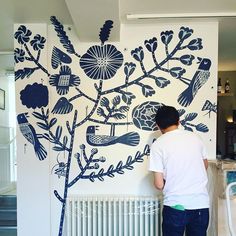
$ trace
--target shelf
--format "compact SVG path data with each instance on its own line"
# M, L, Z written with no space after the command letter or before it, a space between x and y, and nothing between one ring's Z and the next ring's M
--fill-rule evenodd
M218 93L217 96L220 97L230 97L234 96L234 93Z

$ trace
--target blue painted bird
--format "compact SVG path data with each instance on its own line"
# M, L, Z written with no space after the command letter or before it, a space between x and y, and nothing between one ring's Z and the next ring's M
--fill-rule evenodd
M45 159L47 155L47 153L45 149L41 143L39 141L38 136L35 131L34 127L28 122L27 118L28 113L22 113L17 116L17 119L19 126L21 132L26 139L28 141L33 145L36 156L38 157L40 161Z
M210 75L209 68L210 70L211 64L211 60L207 58L200 59L199 57L199 62L200 64L191 81L187 89L186 89L179 95L178 99L178 103L183 106L186 107L190 105L197 93L200 88L205 84L208 79Z
M96 135L95 132L98 128L100 126L88 126L86 134L87 143L91 145L92 146L107 146L119 143L131 146L135 146L139 144L140 138L139 134L136 132L130 132L121 136L103 135Z

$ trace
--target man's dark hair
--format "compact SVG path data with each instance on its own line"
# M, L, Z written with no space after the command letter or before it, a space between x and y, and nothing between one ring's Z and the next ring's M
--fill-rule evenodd
M155 120L157 125L158 125L160 129L165 129L173 125L178 125L179 119L179 114L177 110L174 107L170 106L161 106L163 107L159 108L156 114Z

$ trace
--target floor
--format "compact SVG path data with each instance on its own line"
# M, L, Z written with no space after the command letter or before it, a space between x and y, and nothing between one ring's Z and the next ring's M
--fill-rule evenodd
M231 236L229 230L227 218L227 212L226 203L225 199L219 198L218 201L218 236ZM232 201L231 199L231 203L232 221L234 226L234 230L236 234L236 223L235 225L236 219L236 199L235 197Z

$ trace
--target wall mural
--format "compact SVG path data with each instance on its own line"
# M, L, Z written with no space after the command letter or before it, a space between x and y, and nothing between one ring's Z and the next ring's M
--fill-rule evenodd
M44 67L40 61L40 55L45 45L46 39L38 34L32 37L32 32L24 25L20 25L14 36L20 46L15 49L15 62L19 64L25 61L30 62L34 66L21 68L15 71L15 80L27 80L27 85L20 93L20 98L23 106L27 108L25 113L18 114L17 119L20 130L25 139L32 144L37 158L42 161L49 155L40 140L45 140L53 145L52 149L58 154L51 172L60 178L64 178L64 192L60 193L54 189L54 195L61 203L61 210L59 230L58 236L62 236L66 202L69 189L80 180L85 179L93 182L97 180L104 181L106 177L114 178L116 174L124 174L126 170L134 170L135 164L143 162L144 158L149 152L149 144L143 144L143 149L136 151L135 155L128 155L125 162L121 160L105 169L101 167L108 157L99 154L99 148L104 147L108 148L118 144L129 146L134 148L141 143L141 134L135 131L128 132L118 135L117 130L122 126L132 126L144 131L157 131L154 120L156 111L166 104L149 99L159 89L167 89L172 80L177 80L187 86L176 99L180 107L179 112L181 121L180 122L184 129L203 133L209 131L206 124L194 122L195 118L202 115L195 112L187 113L185 108L191 105L194 100L198 98L198 92L207 82L210 77L211 62L210 58L199 58L195 54L203 48L202 38L192 38L194 30L182 25L178 33L168 30L161 32L159 40L155 37L144 41L144 46L139 46L130 52L134 60L130 62L126 61L123 54L114 45L107 43L113 24L111 20L106 21L99 33L100 44L89 47L82 56L76 52L63 26L53 15L51 21L62 47L53 47L50 60L52 69L56 73L50 74L48 68ZM76 58L81 68L86 75L88 80L93 80L96 96L92 97L80 88L81 80L80 76L74 73L71 68L72 59ZM49 90L42 80L32 84L30 80L36 70L40 70L48 76L50 87L54 88L59 97L51 110L48 105ZM78 107L75 102L82 98L86 99L93 104L90 108L86 107L86 116L78 121ZM123 70L124 78L122 85L104 89L104 83L114 78L118 70ZM86 142L74 145L76 130L83 125L87 126L86 133ZM130 111L131 104L135 104L136 96L134 91L140 89L143 97L148 99L142 103L137 105ZM186 67L190 67L194 63L199 63L197 71L193 72L192 78L185 78ZM203 105L202 111L216 112L216 106L207 99ZM165 57L162 61L158 61L156 56L159 44L163 44L165 49ZM147 71L145 64L145 55L150 53L154 66ZM70 172L72 163L78 167L78 174L72 178ZM137 77L132 76L138 65L143 73ZM103 133L98 130L102 126L109 126L109 133ZM65 126L61 125L59 120L61 116L67 116ZM169 61L175 61L179 66L169 68ZM63 152L68 156L62 161L58 155ZM32 126L28 120L36 120L36 126ZM77 95L71 96L69 90L77 91ZM158 76L158 71L164 72L166 77ZM176 36L177 44L173 45L172 40ZM156 86L152 87L149 81L154 81ZM130 114L132 121L127 121Z

